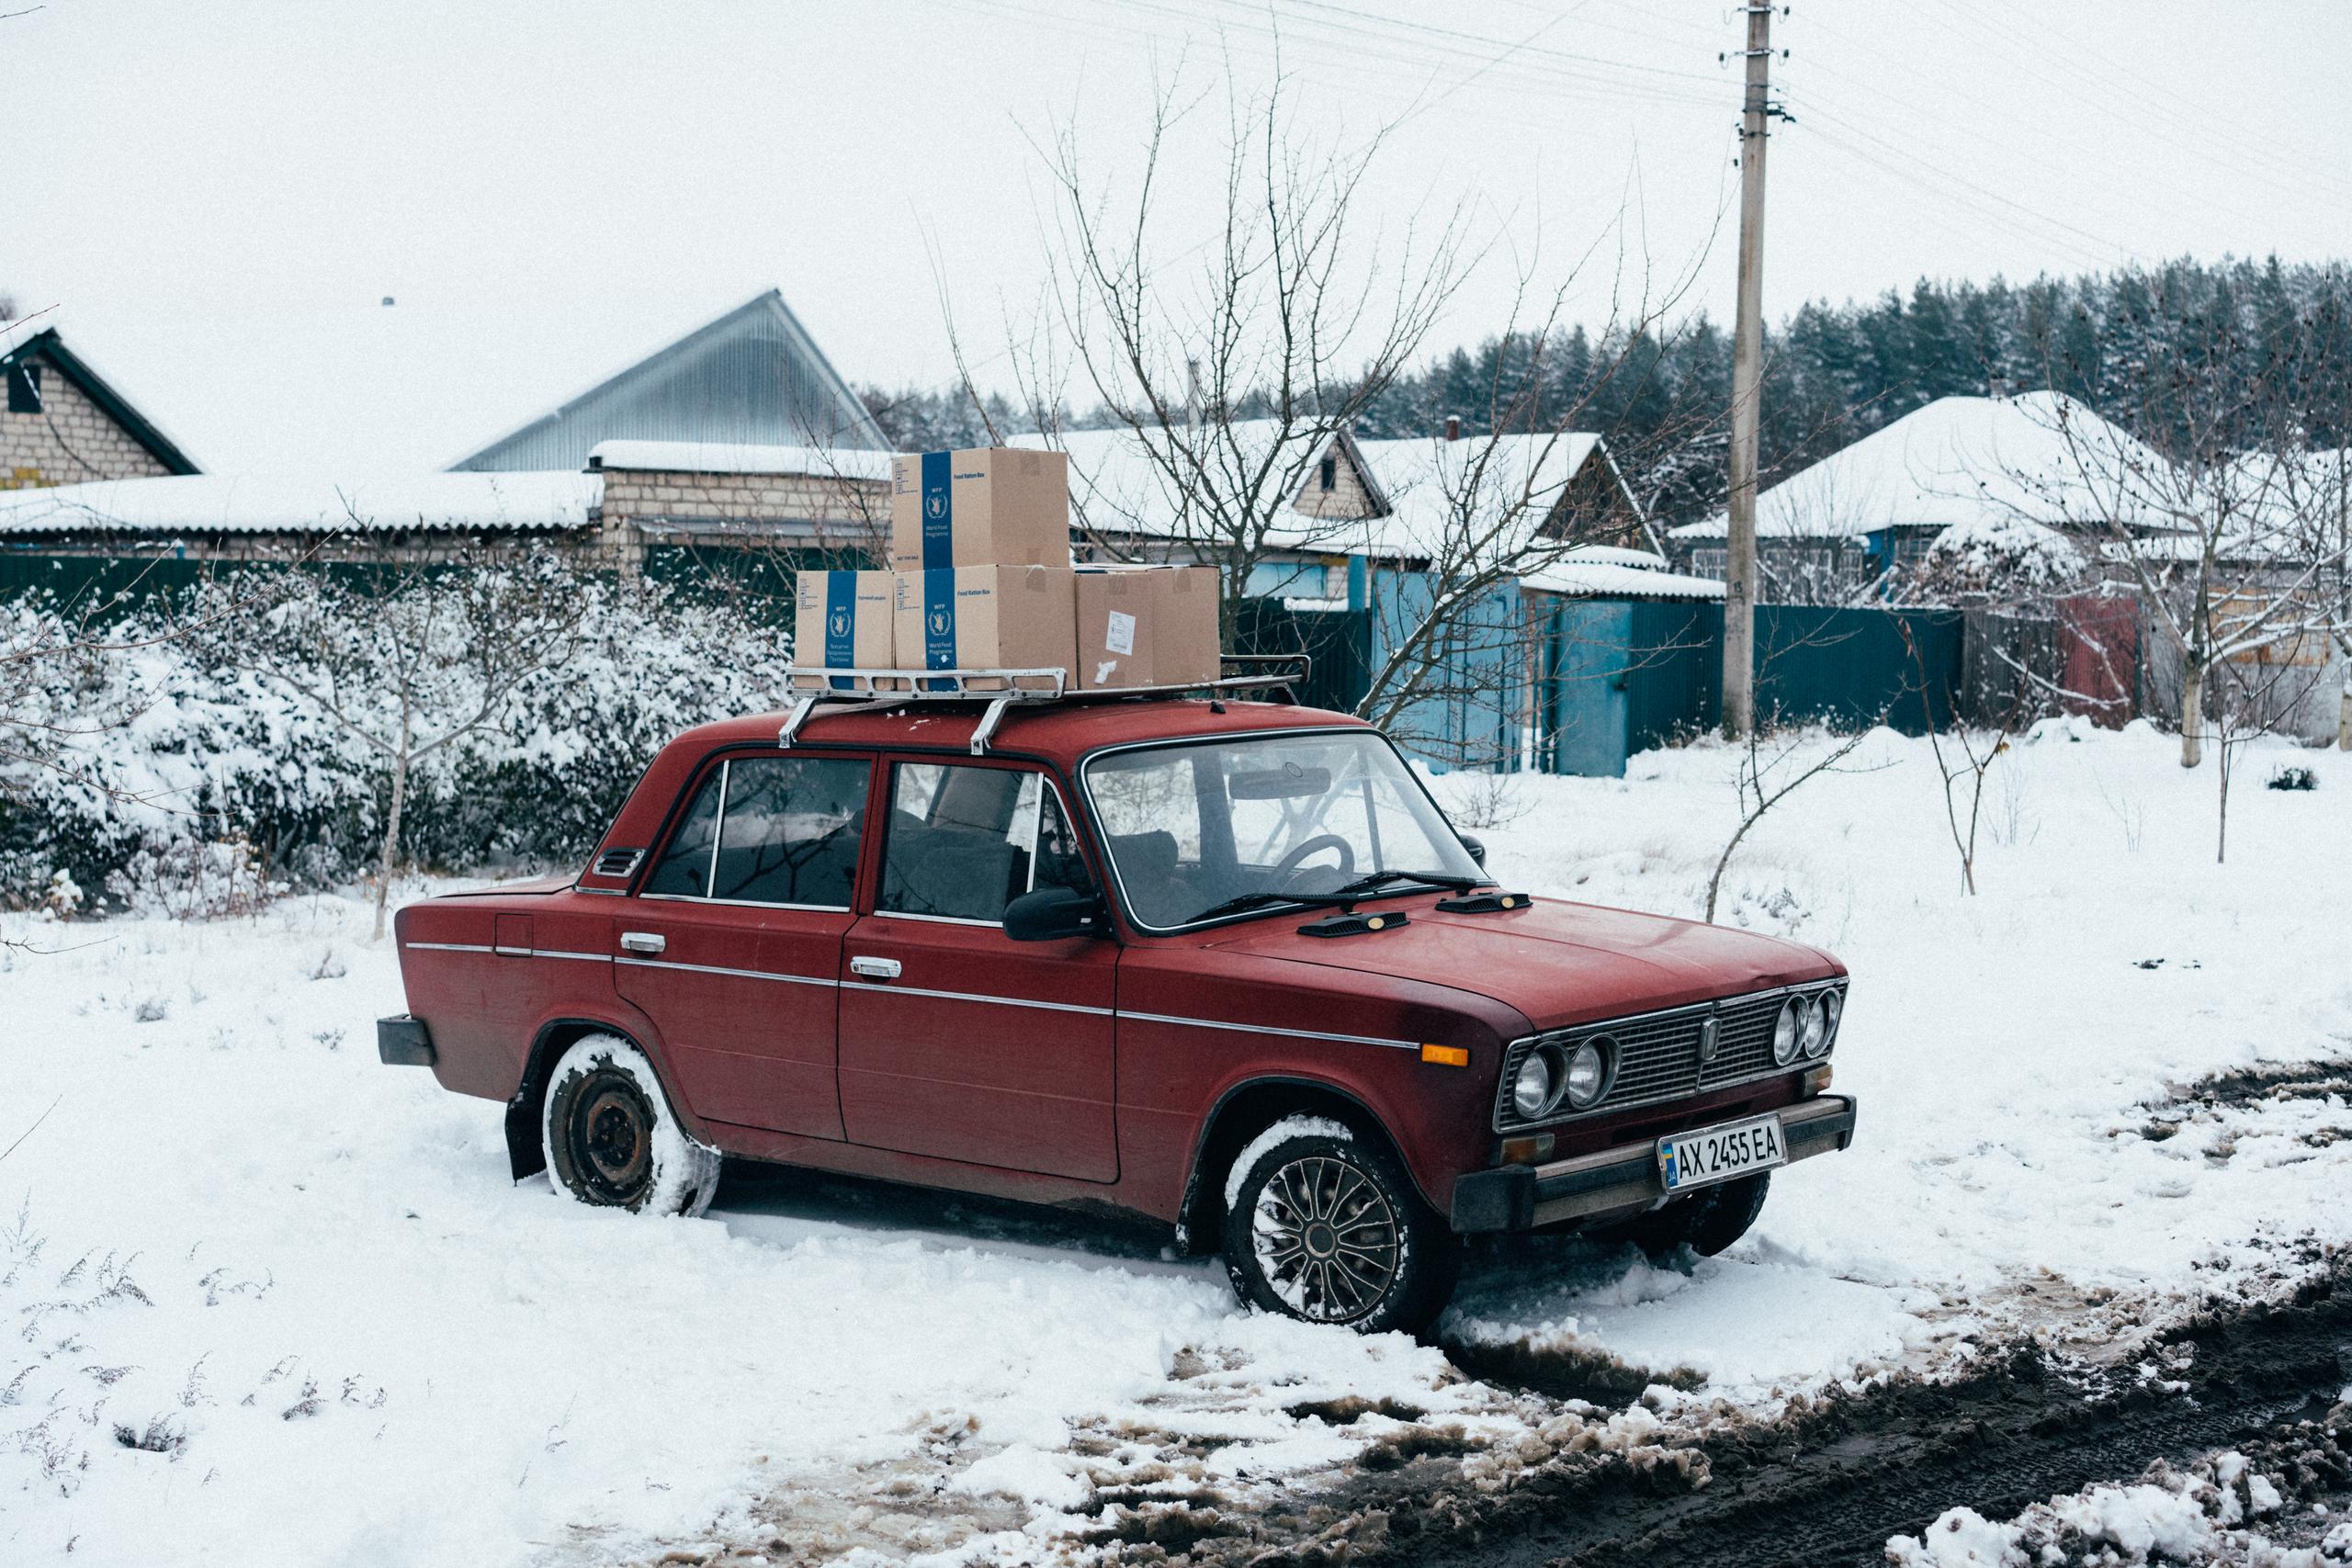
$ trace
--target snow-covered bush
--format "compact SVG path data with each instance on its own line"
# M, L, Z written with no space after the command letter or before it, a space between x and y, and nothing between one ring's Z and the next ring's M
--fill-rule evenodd
M2086 573L2086 561L2075 545L2057 530L2022 517L1975 518L1946 527L1932 542L1905 596L1923 604L2012 605L2051 597L2081 584Z
M198 914L247 907L288 886L325 886L367 874L380 846L390 787L388 761L285 670L254 670L237 642L254 632L251 578L241 604L218 587L88 637L34 604L0 605L0 668L11 680L0 697L0 908L55 906L58 887L76 888L84 911L102 894L107 907ZM560 864L583 857L662 743L689 725L780 703L788 639L732 606L669 588L581 574L562 585L585 602L576 647L562 665L527 678L502 700L492 723L418 761L410 781L401 836L411 861L451 871ZM73 641L74 655L8 660L10 649L53 649Z

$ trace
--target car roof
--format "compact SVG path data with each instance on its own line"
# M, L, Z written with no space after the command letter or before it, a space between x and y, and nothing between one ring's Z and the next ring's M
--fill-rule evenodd
M1006 711L989 743L990 751L1040 756L1069 769L1089 751L1111 745L1306 728L1371 728L1353 716L1289 704L1207 698L1132 698L1014 704ZM899 707L877 703L819 709L799 729L797 744L887 749L944 749L968 753L971 735L983 717L983 703L925 703ZM780 711L720 721L687 730L673 745L699 751L725 745L774 742L788 715Z

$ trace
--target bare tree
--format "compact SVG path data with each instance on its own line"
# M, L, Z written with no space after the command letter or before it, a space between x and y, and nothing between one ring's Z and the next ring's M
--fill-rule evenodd
M1826 773L1843 771L1838 765L1862 744L1871 731L1868 727L1841 739L1809 763L1804 763L1800 753L1810 736L1802 729L1782 730L1768 750L1761 726L1752 729L1743 743L1734 784L1742 815L1738 825L1720 854L1708 881L1703 914L1705 923L1714 923L1722 880L1735 852L1769 811L1805 784Z
M375 936L382 937L390 886L401 863L402 818L416 768L441 751L500 721L525 683L562 665L577 645L587 600L571 569L544 549L469 541L428 560L358 567L311 560L287 570L268 609L206 645L210 656L304 702L333 728L379 759L390 777L375 902Z
M2314 634L2290 641L2267 643L2236 653L2214 665L2212 702L2217 779L2217 864L2226 862L2230 799L2238 754L2247 743L2291 724L2326 671L2331 639Z
M2285 371L2234 377L2217 369L2247 353L2241 326L2226 317L2214 324L2198 353L2147 370L2131 414L2151 440L2139 440L2066 397L2043 400L2064 460L2057 470L2032 477L2032 506L2044 523L2100 542L2100 558L2141 593L2142 616L2180 665L2180 765L2190 770L2203 760L2209 679L2218 665L2274 644L2341 637L2346 607L2336 592L2352 544L2341 528L2329 535L2297 403L2303 387Z
M1090 391L1134 461L1074 467L1073 512L1083 538L1104 558L1186 559L1219 569L1227 633L1260 565L1282 552L1313 548L1337 528L1292 509L1314 465L1411 362L1468 267L1464 205L1414 220L1394 240L1368 232L1358 202L1388 135L1385 130L1351 147L1317 142L1294 114L1284 76L1260 94L1226 91L1216 231L1203 242L1170 233L1180 220L1163 203L1171 184L1197 184L1179 145L1205 110L1171 82L1155 94L1139 173L1128 189L1098 179L1070 120L1038 143L1054 198L1045 301L1026 329L1007 324L1024 415L1054 445L1069 444L1064 386L1073 379ZM960 340L956 341L967 397L1001 441Z

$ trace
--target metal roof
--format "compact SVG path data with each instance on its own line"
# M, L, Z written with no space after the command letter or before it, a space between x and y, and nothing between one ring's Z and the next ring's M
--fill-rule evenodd
M448 465L452 470L582 469L599 443L614 439L750 446L888 449L890 443L776 291L772 288L602 380L538 417Z

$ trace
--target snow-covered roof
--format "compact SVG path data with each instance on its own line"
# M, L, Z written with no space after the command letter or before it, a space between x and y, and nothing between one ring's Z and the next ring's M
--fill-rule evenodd
M1648 552L1608 547L1589 546L1573 547L1550 563L1521 576L1521 585L1525 589L1578 598L1713 601L1724 598L1724 584L1719 580L1677 573L1669 570L1664 558Z
M486 305L401 297L390 308L370 300L343 306L191 311L78 301L41 321L66 320L69 337L212 471L256 473L382 474L438 469L743 307L751 288L696 288L599 305L574 298L508 299Z
M888 483L891 476L892 453L866 449L616 439L600 442L590 452L590 467L599 469L703 473L813 476Z
M1128 426L1012 437L1013 446L1061 448L1069 455L1073 515L1096 533L1175 537L1212 531L1214 525L1192 514L1186 490L1164 465L1173 463L1179 476L1204 468L1222 494L1239 495L1246 487L1261 485L1266 511L1278 512L1292 526L1273 530L1269 540L1279 547L1321 547L1341 525L1291 512L1290 503L1333 437L1329 431L1261 419L1206 423L1192 434L1171 431L1147 438Z
M603 479L596 474L568 472L408 473L360 481L212 474L112 480L0 493L0 536L96 531L157 534L311 532L359 528L390 531L411 529L563 530L585 527L601 499Z
M1487 437L1364 440L1269 420L1238 421L1206 428L1196 437L1147 438L1125 427L1015 438L1018 445L1060 446L1069 455L1073 509L1094 530L1171 536L1185 533L1185 497L1155 452L1193 450L1221 482L1234 491L1263 472L1283 522L1267 534L1272 546L1408 558L1455 554L1444 542L1467 528L1498 551L1521 549L1589 462L1609 462L1601 438L1591 432ZM1292 507L1335 439L1351 446L1381 514L1371 518L1317 517Z
M1937 400L1758 493L1757 511L1758 537L1852 539L1890 527L1936 528L2020 518L2053 525L2105 520L2125 490L2113 477L2127 468L2154 472L2163 461L2119 427L2064 394L2043 391L2006 398L1954 397ZM1677 539L1713 539L1727 535L1727 516L1720 514L1670 530Z
M1436 543L1466 528L1481 535L1498 529L1497 547L1517 550L1552 513L1579 472L1602 448L1597 434L1570 432L1553 434L1510 434L1448 440L1436 437L1358 442L1358 448L1388 500L1392 512L1367 530L1367 545L1374 555L1425 558L1439 553Z

